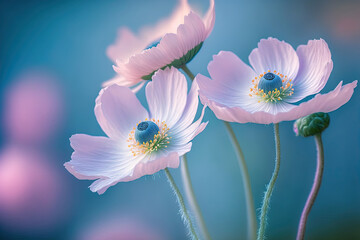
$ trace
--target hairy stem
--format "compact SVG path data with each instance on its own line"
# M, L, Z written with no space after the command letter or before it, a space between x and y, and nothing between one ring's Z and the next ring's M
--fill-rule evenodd
M182 220L183 220L184 224L188 230L189 234L193 240L197 240L199 239L197 235L194 227L191 220L190 216L186 207L185 204L183 197L180 192L180 191L175 182L168 168L165 168L165 172L171 187L172 187L174 193L176 197L180 208L180 212Z
M250 179L248 171L243 152L238 141L234 132L230 124L230 123L224 121L224 123L228 132L230 139L235 150L238 161L240 168L245 195L248 224L248 240L252 240L256 239L256 232L257 226L256 217L253 198L250 181Z
M307 220L309 214L318 194L321 185L324 167L324 152L322 140L321 135L321 133L315 135L315 139L317 151L317 165L314 182L310 193L308 197L304 208L302 212L301 217L298 228L297 238L295 239L299 240L303 240L304 238Z
M274 131L275 141L276 151L275 168L272 176L265 192L263 201L261 209L260 222L260 226L258 231L258 235L257 239L260 240L264 240L265 238L265 233L267 222L267 215L269 207L271 196L274 189L275 183L278 176L279 171L280 167L280 143L279 128L279 124L277 123L275 124L274 125Z

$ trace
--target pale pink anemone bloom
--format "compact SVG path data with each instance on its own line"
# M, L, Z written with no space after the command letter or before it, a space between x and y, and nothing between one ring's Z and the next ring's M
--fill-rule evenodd
M231 122L245 123L249 122L265 124L294 120L316 112L332 112L350 100L358 81L344 85L340 82L334 90L326 94L318 94L323 88L327 82L333 66L330 51L326 42L322 39L309 41L307 45L300 45L295 51L288 43L272 38L260 40L257 48L252 51L249 57L251 68L231 52L223 51L213 57L213 61L209 63L208 70L212 79L199 74L196 78L200 89L199 94L202 103L208 105L219 119ZM298 105L293 104L313 94L317 94L314 98Z
M147 80L151 80L152 75L159 69L163 69L167 66L174 66L178 68L190 61L200 49L204 41L210 34L213 28L215 20L215 15L214 0L210 0L210 5L208 10L203 19L193 11L186 0L180 0L179 4L169 19L162 20L155 26L142 28L137 35L131 32L128 28L124 27L120 29L116 42L107 49L107 54L111 60L115 62L114 70L119 74L114 78L104 84L106 86L116 83L122 86L132 87L137 86L132 90L136 91L140 89Z
M119 182L131 181L146 175L150 175L168 167L176 169L179 165L179 157L190 151L192 145L191 140L198 134L203 131L207 124L201 122L204 114L205 106L203 108L200 118L193 123L198 108L198 85L194 82L187 96L187 82L185 76L174 67L156 72L151 81L146 87L146 97L150 112L143 107L132 91L128 88L114 84L102 90L96 100L95 113L98 122L108 137L99 137L82 134L73 135L70 139L71 145L74 150L70 161L64 164L67 170L79 179L97 180L90 187L91 191L102 194L111 186Z

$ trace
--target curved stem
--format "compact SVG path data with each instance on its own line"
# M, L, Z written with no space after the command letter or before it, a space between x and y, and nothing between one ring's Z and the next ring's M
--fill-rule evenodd
M168 181L173 190L176 197L177 197L178 205L179 203L181 217L191 236L193 240L198 240L198 238L195 229L193 225L189 214L187 209L183 198L168 168L165 168L165 172L168 179Z
M258 231L258 235L257 239L260 240L264 240L265 238L265 233L267 221L267 214L270 202L271 197L279 171L280 167L280 143L279 128L279 124L277 123L275 124L274 125L274 131L275 141L276 151L275 168L272 176L266 190L263 201L261 209L260 222L260 226Z
M298 228L297 238L295 239L299 240L303 240L305 232L307 219L313 205L318 194L321 185L324 167L324 152L322 140L321 135L321 133L315 135L315 139L317 151L317 165L314 182L310 193L306 202L306 204L302 212L301 217Z
M194 80L195 76L194 75L187 66L185 63L184 65L180 67L189 77L192 81Z
M242 177L243 185L245 193L246 205L248 224L248 239L251 240L256 239L256 232L257 226L256 217L253 198L248 170L242 150L234 132L230 124L230 123L224 121L224 123L228 132L231 141L236 153Z
M248 171L243 152L230 124L224 121L227 130L237 156L239 164L243 182L245 194L248 223L248 240L254 240L256 237L256 233L257 225L253 197L251 188L250 179ZM192 81L195 77L194 74L190 71L186 64L181 67L181 68L189 77ZM188 193L187 195L188 199L189 197ZM190 198L188 202L191 202Z
M189 204L191 207L197 221L199 227L204 238L205 239L210 240L211 238L206 226L206 225L199 206L197 201L195 195L192 185L190 175L189 173L187 160L186 155L183 155L183 157L181 163L181 174L185 191L185 194L187 197Z

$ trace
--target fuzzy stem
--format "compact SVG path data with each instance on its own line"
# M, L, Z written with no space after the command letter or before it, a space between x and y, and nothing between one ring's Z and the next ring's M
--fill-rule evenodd
M180 192L180 191L175 182L168 168L165 168L165 172L171 187L172 187L174 193L177 198L178 204L179 204L181 217L184 223L184 224L188 230L189 234L193 240L198 240L198 236L197 235L194 227L191 220L190 216L186 207L185 204L183 197Z
M321 133L315 135L315 139L317 151L317 165L314 182L310 193L307 199L306 204L302 212L301 217L298 228L297 238L295 239L299 240L303 240L304 238L306 226L307 219L309 214L318 194L321 185L324 167L324 152L322 140L321 135Z
M267 214L270 202L270 200L280 168L280 143L279 128L279 124L277 123L275 124L274 125L274 131L275 141L276 151L275 168L272 176L265 192L263 201L261 209L260 222L260 226L258 231L258 235L257 239L260 240L264 240L265 238L265 233L267 222Z
M187 66L185 63L184 66L183 64L180 68L189 76L189 78L193 81L195 77L194 75Z
M243 152L238 141L234 132L230 124L230 123L224 121L224 123L228 132L230 139L235 150L238 161L240 168L245 195L248 224L247 223L248 230L247 235L248 233L248 237L247 239L251 240L256 239L256 232L257 226L256 217L253 198L251 187L249 174L248 171Z
M187 197L190 206L194 214L201 232L204 238L204 239L209 240L211 239L210 235L208 231L203 217L200 208L196 199L189 172L188 167L188 165L186 155L183 155L183 157L181 163L181 174L183 182L185 193Z

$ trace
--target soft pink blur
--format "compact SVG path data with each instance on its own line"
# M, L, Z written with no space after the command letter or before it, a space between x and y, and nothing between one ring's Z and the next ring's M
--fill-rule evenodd
M104 221L97 219L97 221L83 230L76 239L79 240L134 240L161 240L166 239L160 235L156 232L149 226L147 226L142 222L131 217L127 217L120 219L113 219L111 218Z
M40 231L43 232L49 230L56 225L63 215L63 210L60 209L64 206L64 200L61 196L63 187L57 173L52 167L49 160L40 153L28 149L20 148L14 145L9 146L0 151L0 223L8 228L18 231L25 232L29 231L34 232Z
M330 30L333 35L333 37L341 41L353 43L351 42L358 42L358 38L360 35L360 17L358 9L360 8L360 1L353 1L351 2L344 2L340 4L327 4L325 8L321 13L322 18L325 23L325 26L330 26Z
M32 71L23 74L16 79L13 85L8 88L5 98L4 115L4 122L6 134L10 141L20 143L39 143L43 142L53 135L60 123L63 110L62 98L54 78L45 72L37 71Z

